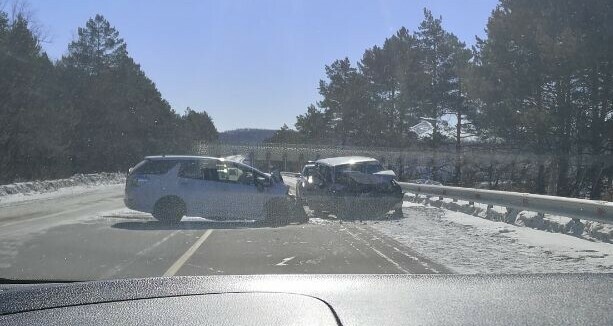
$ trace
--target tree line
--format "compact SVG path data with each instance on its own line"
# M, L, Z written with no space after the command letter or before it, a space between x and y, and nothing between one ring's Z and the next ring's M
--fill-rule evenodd
M598 199L604 185L613 178L613 165L602 158L613 152L613 2L606 0L501 0L492 12L485 29L486 38L476 38L476 45L470 49L452 33L443 28L441 18L424 9L424 18L416 31L412 32L403 27L379 45L367 49L355 66L345 57L325 66L326 79L319 82L320 101L307 107L307 112L297 117L294 130L285 125L272 137L271 142L284 142L366 146L403 147L421 144L435 149L446 143L455 143L457 153L461 156L462 138L470 134L477 142L501 144L538 155L543 159L533 163L538 171L530 191L544 194L549 180L553 179L556 195L573 196L583 191ZM431 122L433 129L429 137L418 139L411 127L424 120ZM461 159L459 155L456 164L456 183L462 184ZM454 128L452 133L441 131Z
M141 68L128 53L126 43L115 28L101 15L96 15L79 28L76 38L68 45L66 54L56 61L51 60L41 47L41 40L27 15L22 12L0 12L0 183L24 180L64 177L72 174L106 171L124 171L147 155L156 154L190 152L194 140L216 140L218 133L208 113L188 109L181 116L173 110Z

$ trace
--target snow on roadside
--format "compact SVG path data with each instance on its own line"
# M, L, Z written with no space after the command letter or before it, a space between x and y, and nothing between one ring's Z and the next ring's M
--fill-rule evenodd
M80 193L90 190L97 189L104 186L114 186L125 183L125 173L98 173L96 174L77 174L69 178L63 179L25 182L16 183L4 185L0 185L0 202L1 204L32 200L52 198L69 194Z
M436 197L419 196L417 197L410 195L405 198L409 201L460 212L486 219L497 221L506 221L516 225L529 227L550 232L569 233L575 234L587 239L609 242L613 242L613 224L609 224L586 220L580 220L579 224L570 218L566 217L547 214L540 215L535 212L527 211L519 211L516 217L509 217L506 208L498 206L489 207L485 204L476 203L472 206L466 201L459 200L455 201L449 198L440 199Z
M456 272L464 274L497 273L534 273L613 272L613 243L594 242L564 234L547 232L501 222L487 220L463 213L437 208L413 205L404 208L404 219L390 221L371 221L367 224Z

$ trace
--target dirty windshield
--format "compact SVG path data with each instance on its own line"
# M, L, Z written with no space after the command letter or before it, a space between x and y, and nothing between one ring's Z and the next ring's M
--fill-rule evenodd
M612 0L336 1L146 1L0 0L0 278L1 282L71 281L166 276L248 274L466 274L613 273L613 4Z

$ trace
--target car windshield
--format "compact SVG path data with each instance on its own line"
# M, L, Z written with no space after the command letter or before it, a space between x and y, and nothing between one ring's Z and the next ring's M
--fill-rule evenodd
M338 172L345 172L352 171L359 172L367 174L371 174L379 172L383 170L383 168L380 163L376 162L359 162L361 163L356 163L340 165L334 168Z
M308 166L305 166L302 171L301 175L307 177L313 174L314 170L315 167L312 165Z
M0 279L28 281L78 281L173 276L274 274L478 274L613 273L613 0L492 0L458 1L438 0L322 1L318 0L256 1L148 1L0 0Z

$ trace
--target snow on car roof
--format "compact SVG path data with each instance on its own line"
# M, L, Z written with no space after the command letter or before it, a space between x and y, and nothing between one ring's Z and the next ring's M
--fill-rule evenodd
M335 166L347 164L366 162L377 162L379 161L375 159L370 157L356 156L346 156L344 157L335 157L322 159L315 161L318 163L325 164L331 166Z

